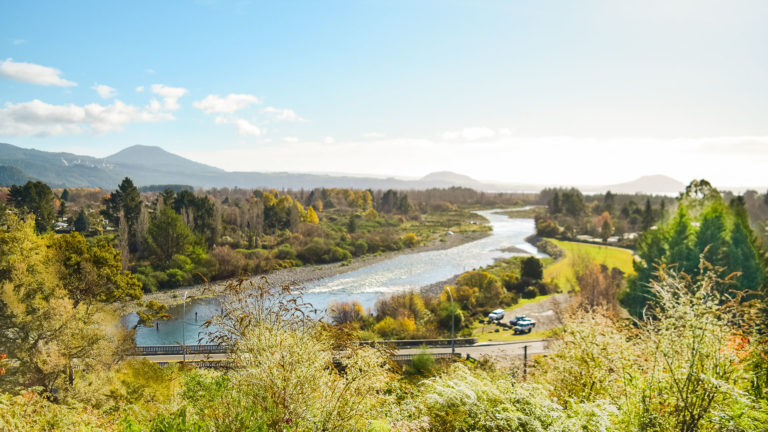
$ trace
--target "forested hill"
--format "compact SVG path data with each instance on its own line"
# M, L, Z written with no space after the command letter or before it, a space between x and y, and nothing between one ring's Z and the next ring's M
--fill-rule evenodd
M4 166L0 166L0 187L8 187L12 185L20 185L25 183L28 181L33 179L17 168L13 167Z
M167 184L183 184L203 188L219 187L312 189L318 187L368 189L423 189L459 186L488 191L516 190L510 187L482 183L469 177L449 172L434 173L417 180L407 180L392 178L354 177L350 176L292 173L228 172L212 166L190 160L166 151L159 147L135 145L105 158L98 158L67 153L55 153L17 147L9 144L0 144L0 164L18 169L16 175L39 179L52 186L63 187L94 187L111 188L125 177L130 177L138 185Z
M230 172L176 155L156 146L134 145L105 158L21 148L13 145L0 143L0 165L15 168L13 175L21 184L25 177L38 179L53 187L98 187L109 189L126 177L130 177L139 186L163 184L181 184L201 188L227 187L293 189L313 189L318 187L384 190L421 190L433 188L465 187L487 192L534 192L542 189L546 185L485 183L464 175L446 171L432 173L418 179L384 178L278 172ZM594 190L621 190L667 194L680 192L680 184L672 179L655 176L620 185L598 187Z

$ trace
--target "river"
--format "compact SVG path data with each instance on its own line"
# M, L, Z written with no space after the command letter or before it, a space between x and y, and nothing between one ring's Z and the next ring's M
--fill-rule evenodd
M333 301L357 300L367 309L371 309L379 297L386 295L415 289L448 279L457 274L491 264L497 259L518 255L529 254L544 257L536 248L525 241L526 237L535 233L534 219L512 219L494 210L476 212L489 220L493 230L490 236L448 249L404 254L346 273L308 283L301 287L304 292L304 301L311 303L314 307L323 310ZM182 324L181 317L183 309L180 304L169 311L176 319L160 322L158 327L138 327L136 334L137 345L167 345L180 343L182 339ZM215 297L186 302L186 343L197 343L200 330L200 324L219 311L220 303ZM506 252L501 249L513 247L527 252Z

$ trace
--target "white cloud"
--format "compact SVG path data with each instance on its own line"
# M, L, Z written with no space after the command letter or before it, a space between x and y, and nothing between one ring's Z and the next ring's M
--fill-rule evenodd
M76 86L77 83L61 78L61 71L57 69L35 64L23 62L15 62L10 58L0 62L0 75L12 80L47 86L54 86L69 87Z
M497 133L492 129L485 127L467 127L460 130L447 131L442 135L443 139L450 140L459 140L457 139L472 141L486 139L491 139L495 137Z
M13 45L17 45L15 46L21 45L27 42L26 40L22 39L14 39L13 41Z
M259 99L255 96L248 94L229 94L224 97L212 94L207 96L202 100L193 102L193 106L207 114L216 113L232 113L245 108L251 105L259 103Z
M147 74L155 74L155 70L151 68L146 68L144 72Z
M377 132L368 132L361 135L365 138L382 138L386 136L385 134Z
M221 116L217 116L215 119L215 124L234 124L236 128L237 134L244 136L260 136L265 134L266 130L263 129L242 118L229 118Z
M114 98L117 94L117 91L113 88L109 86L101 84L96 84L91 88L98 93L101 98L106 99Z
M0 136L25 136L74 135L89 131L97 133L119 130L126 124L166 121L175 119L172 114L153 111L147 107L143 108L126 104L118 100L109 105L90 104L81 106L71 104L67 105L53 105L37 100L16 104L7 103L4 108L0 108Z
M295 143L299 142L299 138L293 136L283 137L283 141L287 143Z
M291 109L285 109L273 107L270 106L263 109L262 113L272 114L276 120L287 121L301 122L306 121L298 115Z
M144 86L137 86L135 90L137 91L135 92L143 92L145 90Z
M163 98L163 107L167 110L175 110L179 109L178 99L188 93L188 90L184 88L169 87L161 84L153 84L151 87L151 91Z
M323 141L324 144L333 144L336 142L335 138L331 137L332 136L328 136L324 138Z
M234 120L237 131L239 135L256 136L262 136L265 132L264 130L254 125L245 119L238 118Z

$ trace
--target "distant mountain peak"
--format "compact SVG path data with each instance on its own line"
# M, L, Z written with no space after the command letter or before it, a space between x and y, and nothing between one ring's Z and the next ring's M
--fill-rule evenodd
M138 144L136 144L125 148L121 150L116 153L106 157L105 159L111 159L122 158L128 155L137 155L145 156L150 154L161 155L166 155L177 156L169 152L158 146L153 146Z
M649 175L640 177L632 181L608 186L607 189L613 192L624 193L656 193L663 194L676 193L682 191L686 186L679 181L666 175L656 174L658 175Z
M165 171L178 172L218 173L225 172L218 168L192 161L167 151L161 147L144 145L137 144L126 148L116 153L105 158L105 160L111 163L140 166L146 168Z
M439 171L437 172L430 173L420 179L420 181L425 182L437 182L466 185L467 184L476 184L481 183L476 180L468 176L450 171Z

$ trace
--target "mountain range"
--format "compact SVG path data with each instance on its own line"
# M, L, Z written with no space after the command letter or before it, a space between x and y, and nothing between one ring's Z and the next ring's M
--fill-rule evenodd
M200 188L223 187L297 189L312 189L316 187L331 187L369 189L423 189L459 186L487 192L536 192L549 185L485 183L467 176L447 171L431 173L419 179L409 180L394 178L384 178L279 172L231 172L181 157L156 146L135 145L103 158L60 152L47 152L0 143L0 186L22 183L31 179L41 180L53 187L96 187L112 189L125 177L129 177L138 185L182 184ZM685 185L667 176L648 176L626 183L602 186L586 186L582 188L585 192L598 193L610 190L619 193L632 193L641 192L663 194L673 194L682 190Z

